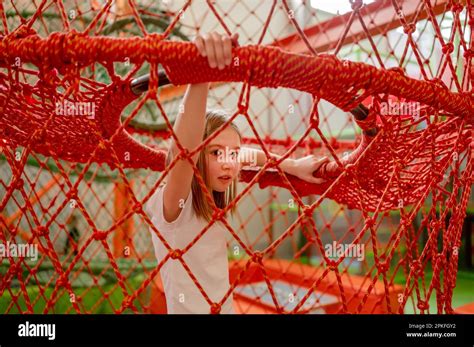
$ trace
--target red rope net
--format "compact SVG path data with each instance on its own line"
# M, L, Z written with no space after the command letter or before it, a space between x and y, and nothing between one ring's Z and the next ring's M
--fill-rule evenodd
M159 271L166 261L180 261L208 303L210 312L217 313L225 300L232 295L236 313L355 313L454 312L451 305L456 276L461 230L472 188L472 129L474 114L472 87L472 34L474 9L471 2L379 0L364 4L359 0L342 2L338 13L323 1L174 1L92 0L83 3L42 0L30 2L12 0L0 3L1 31L0 44L1 242L10 253L1 254L0 308L2 313L61 312L167 312ZM226 218L216 207L213 222L220 218L226 228L230 263L230 289L220 301L213 303L182 257L207 231L206 227L192 243L182 250L172 250L142 208L169 172L163 160L170 139L178 140L171 128L183 93L182 84L214 81L208 105L228 109L232 119L240 123L245 145L293 158L314 154L332 159L314 174L327 180L322 184L310 184L282 171L272 159L262 168L243 168L238 196L224 211L237 206L236 218ZM197 32L240 32L240 47L234 49L234 62L223 70L211 69L190 41ZM154 258L149 229L164 242L170 253L157 265ZM144 73L150 73L148 89L142 94L132 91L132 80ZM37 259L12 255L22 244L38 247ZM203 149L206 141L193 151L182 151L183 159ZM361 259L339 250L363 250ZM407 113L400 105L416 106ZM203 192L211 199L208 189L202 184ZM161 86L166 78L174 85Z

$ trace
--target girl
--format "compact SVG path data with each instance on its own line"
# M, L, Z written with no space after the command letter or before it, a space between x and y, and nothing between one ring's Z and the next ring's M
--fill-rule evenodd
M158 188L146 205L146 210L155 226L174 250L175 257L167 260L160 271L165 293L168 313L208 313L212 312L233 313L232 293L222 304L221 302L230 287L225 226L218 220L185 252L181 253L209 223L214 211L207 201L190 164L186 159L180 159L168 173L166 182ZM254 158L253 164L263 166L267 159L263 151L247 148L241 148L241 134L235 123L230 123L203 149L192 157L217 207L223 209L236 197L236 186L239 172L242 166L250 164L240 158ZM206 105L209 83L188 85L183 101L183 107L175 122L174 131L183 147L191 151L222 126L229 118L223 111L206 111ZM207 57L210 67L221 69L230 64L232 59L232 44L237 42L237 34L231 37L213 33L209 35L198 36L194 42L201 55ZM329 159L325 157L319 160L312 155L299 159L286 159L279 164L281 170L313 183L323 183L321 179L312 177L312 173ZM150 228L156 257L159 262L168 254L168 250ZM167 165L180 153L176 145L172 142L167 157ZM179 259L179 253L190 271L187 271ZM205 298L196 283L197 281L210 300ZM276 159L281 157L272 154ZM191 278L190 273L196 278Z

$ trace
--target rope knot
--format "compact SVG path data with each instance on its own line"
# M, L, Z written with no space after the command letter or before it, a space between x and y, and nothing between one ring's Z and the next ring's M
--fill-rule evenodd
M258 264L262 264L263 254L260 252L256 251L256 253L255 251L251 258L253 262L254 262Z
M410 268L412 272L416 275L418 275L419 272L421 267L421 264L419 260L414 260L411 264Z
M213 220L218 220L222 219L223 215L224 215L224 211L221 209L217 209L219 210L215 210L212 215Z
M306 216L310 218L314 217L313 216L313 209L309 207L304 207L303 211Z
M435 262L436 263L440 263L441 265L444 261L444 257L442 253L437 253L439 254L436 254L434 258Z
M45 237L48 233L48 231L46 227L44 226L38 226L36 229L36 235L39 237Z
M387 272L388 268L388 264L386 260L385 261L381 261L377 266L378 270L380 274L385 273Z
M213 314L219 314L221 310L221 305L217 303L213 303L211 306L210 313Z
M67 283L67 279L66 279L63 274L57 281L58 286L61 287L65 287Z
M238 106L238 114L243 114L241 115L247 114L248 110L248 105L242 104L240 103Z
M428 303L426 301L420 300L417 305L418 309L423 310L427 310L429 307Z
M43 85L54 88L59 82L60 84L60 79L58 75L58 70L54 68L50 69L50 70L42 68L39 73L39 78L36 84L35 83L35 87L39 88L42 84Z
M97 231L93 233L93 238L97 241L101 241L105 240L107 236L107 232Z
M375 225L375 221L374 218L370 217L365 220L365 225L368 227L366 228L370 228L374 226Z
M132 298L128 297L127 298L123 300L122 305L123 308L126 309L131 307L132 303L131 299Z
M179 155L179 158L183 160L187 159L190 155L190 151L186 148L183 148L183 151L182 149Z
M337 261L333 260L329 260L328 262L327 260L327 265L329 270L332 271L337 271L338 267Z
M402 225L403 225L405 229L409 229L412 225L412 222L408 219L404 219L402 223Z
M142 204L138 202L134 205L133 211L136 211L134 212L138 213L140 212L142 208Z
M24 180L20 178L18 178L15 180L14 187L15 189L20 190L23 188L24 184Z
M454 3L451 8L451 11L455 14L461 12L464 8L464 6L462 4L458 3Z
M77 199L77 189L73 188L67 193L67 195L69 198L70 199Z
M272 168L276 166L276 159L273 157L271 157L267 159L268 167L268 168Z
M444 54L448 54L452 53L454 49L454 45L450 42L448 43L443 46L442 51Z
M8 271L9 272L14 275L19 274L21 271L21 266L19 264L13 263L15 264L10 265Z
M474 55L474 50L470 49L467 49L464 53L464 55L463 53L465 59L467 60L473 57Z
M319 114L317 113L313 115L312 115L310 119L310 125L312 129L318 129L319 127Z
M437 222L439 221L434 220L430 222L430 227L432 230L436 230L440 228L441 224L442 223Z
M320 120L318 108L319 100L319 98L315 97L315 100L314 107L310 116L310 125L312 129L318 129Z
M181 258L181 257L183 253L181 249L177 249L173 250L170 254L170 255L172 259L176 259Z
M410 34L414 32L415 32L416 28L416 25L412 23L408 24L407 23L404 27L404 31L406 34Z

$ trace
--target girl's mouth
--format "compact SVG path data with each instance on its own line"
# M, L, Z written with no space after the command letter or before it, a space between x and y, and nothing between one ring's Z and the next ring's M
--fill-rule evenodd
M226 183L230 182L231 178L231 176L227 175L222 176L218 177L218 178L221 182Z

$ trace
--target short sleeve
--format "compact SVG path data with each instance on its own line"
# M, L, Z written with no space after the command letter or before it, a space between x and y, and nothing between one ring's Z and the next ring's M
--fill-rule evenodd
M192 210L192 193L191 190L185 202L183 202L183 208L178 216L174 221L170 223L165 220L163 216L163 191L164 185L159 187L146 204L145 210L151 218L153 225L172 248L178 247L176 243L179 238L177 234L183 236L179 229L183 229L184 226L190 223L193 215ZM164 258L168 251L158 237L152 227L149 227L151 238L154 248L156 257L159 263Z
M180 202L180 206L182 206L182 210L178 216L174 221L170 222L166 221L164 217L163 196L163 192L165 185L158 187L156 192L152 196L146 205L145 210L151 218L154 223L164 231L174 228L188 221L192 218L192 191L191 189L188 196L185 201Z

